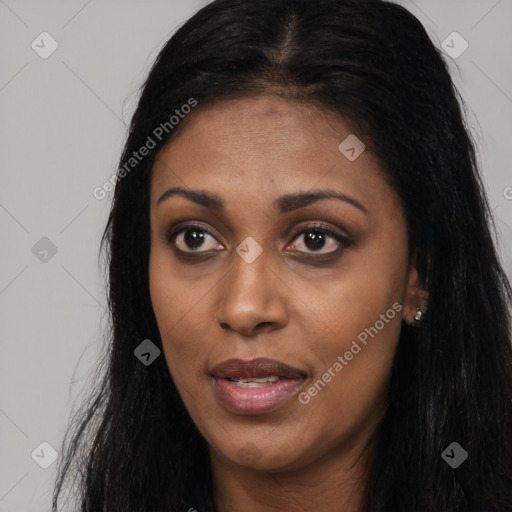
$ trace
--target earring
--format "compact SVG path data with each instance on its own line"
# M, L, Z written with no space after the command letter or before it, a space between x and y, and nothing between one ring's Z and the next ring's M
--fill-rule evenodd
M414 315L414 320L416 320L418 322L422 321L423 313L417 306L416 310L417 312L415 316Z

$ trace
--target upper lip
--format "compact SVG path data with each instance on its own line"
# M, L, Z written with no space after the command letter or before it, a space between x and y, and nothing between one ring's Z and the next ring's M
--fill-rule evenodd
M257 358L252 360L230 359L216 365L210 372L214 377L223 378L258 378L275 376L292 379L300 379L306 377L305 373L299 369L286 364L280 361L266 358Z

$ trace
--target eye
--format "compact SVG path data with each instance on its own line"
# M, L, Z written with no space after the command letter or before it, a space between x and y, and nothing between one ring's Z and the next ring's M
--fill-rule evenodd
M321 255L332 255L338 253L340 250L349 246L350 242L347 237L335 232L331 229L322 225L321 224L308 226L297 233L291 245L300 252L310 255L318 254Z
M306 227L294 234L293 242L287 245L287 252L291 252L296 251L307 255L330 256L349 246L351 242L347 237L335 232L331 229L321 224L314 224ZM173 246L182 254L205 254L209 252L223 250L224 248L209 231L200 225L187 225L171 231L166 235L167 242ZM292 251L288 250L292 246Z
M187 225L189 226L184 226L177 230L171 232L167 235L167 239L170 244L175 246L180 252L189 253L204 253L212 251L225 249L208 231L199 225Z

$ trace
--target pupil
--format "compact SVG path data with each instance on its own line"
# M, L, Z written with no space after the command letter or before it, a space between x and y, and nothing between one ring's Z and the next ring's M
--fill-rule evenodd
M185 238L185 242L189 248L194 249L198 248L201 246L204 239L204 233L198 230L186 230L184 238Z
M305 240L305 244L309 249L314 250L321 249L325 242L323 233L318 231L311 231L306 235Z

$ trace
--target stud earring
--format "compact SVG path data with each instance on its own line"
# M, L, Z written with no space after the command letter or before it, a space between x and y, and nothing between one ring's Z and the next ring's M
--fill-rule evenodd
M416 310L417 312L415 316L414 315L414 320L416 320L418 322L422 321L423 313L417 306Z

